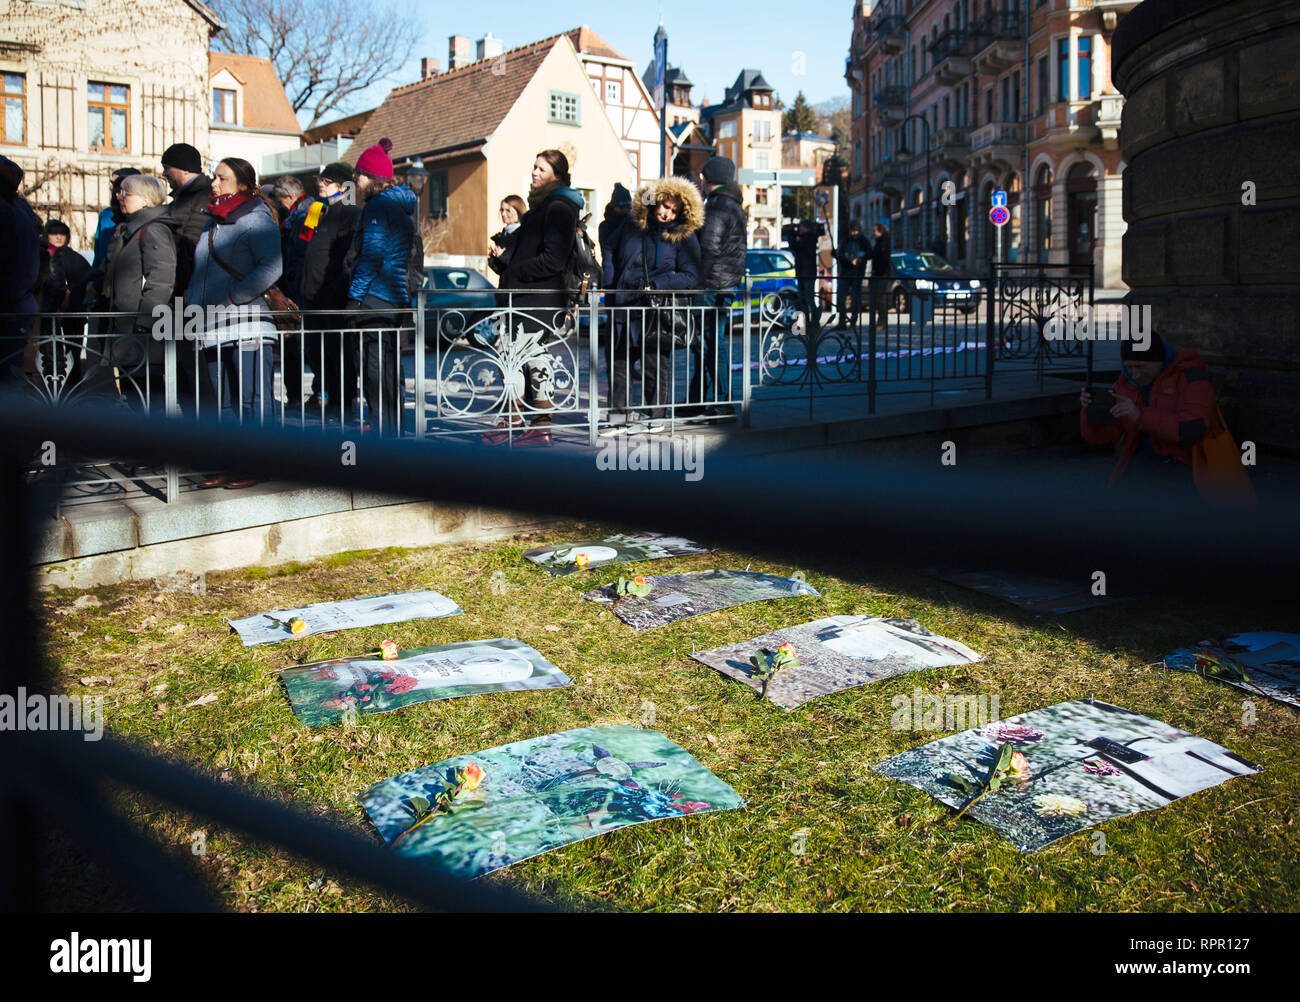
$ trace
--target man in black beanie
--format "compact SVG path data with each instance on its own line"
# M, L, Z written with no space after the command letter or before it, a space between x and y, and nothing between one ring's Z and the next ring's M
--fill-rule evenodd
M201 157L197 149L188 144L178 143L169 147L162 155L162 173L173 191L168 213L181 224L177 232L178 248L177 289L184 289L192 272L195 246L208 218L204 211L212 193L212 179L204 174Z
M730 313L734 291L744 282L747 242L747 215L743 205L743 196L736 182L735 163L726 157L716 156L706 162L700 175L705 196L705 221L699 235L701 252L700 284L703 291L701 317L704 329L691 347L691 368L687 396L690 406L678 409L679 416L702 417L717 420L734 420L735 412L732 403L730 358L728 348Z
M1108 483L1115 486L1123 476L1126 485L1191 494L1193 487L1192 452L1208 433L1217 434L1220 429L1216 398L1200 355L1194 350L1176 351L1165 344L1158 334L1151 333L1144 343L1125 338L1121 343L1122 373L1112 386L1108 398L1092 408L1093 394L1087 385L1080 393L1080 434L1091 444L1118 444L1118 457Z

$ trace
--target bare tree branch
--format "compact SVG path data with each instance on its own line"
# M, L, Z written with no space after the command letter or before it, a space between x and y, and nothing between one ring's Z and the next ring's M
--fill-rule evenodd
M216 0L211 4L228 28L213 38L213 47L223 51L266 57L273 63L295 113L310 112L309 130L332 113L345 114L350 97L391 76L409 59L420 36L420 25L414 14L402 7L374 4L365 8L361 17L353 16L356 9L323 0Z

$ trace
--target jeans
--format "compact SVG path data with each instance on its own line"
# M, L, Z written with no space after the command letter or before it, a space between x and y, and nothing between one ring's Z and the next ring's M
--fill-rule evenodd
M215 387L220 403L220 420L227 421L269 423L274 419L276 403L272 394L272 386L274 365L273 345L267 342L247 341L205 350L209 377Z
M730 308L731 297L730 293L708 292L701 294L698 300L702 325L699 335L692 341L690 349L691 368L687 397L689 403L719 403L731 401L729 342Z

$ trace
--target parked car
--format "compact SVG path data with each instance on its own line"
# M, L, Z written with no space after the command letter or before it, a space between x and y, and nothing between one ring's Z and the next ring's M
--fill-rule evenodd
M495 287L478 271L468 268L433 266L424 268L426 346L431 351L439 339L445 347L463 339L472 340L475 333L486 335L490 326L488 319L495 308Z
M746 251L746 272L752 280L751 310L760 309L764 300L771 296L775 297L777 313L782 322L788 322L797 308L798 292L795 276L795 264L793 256L789 251L778 249L751 249Z
M895 312L910 313L912 297L917 294L933 296L935 308L957 308L969 314L977 310L982 294L982 281L963 270L955 268L943 257L929 252L897 252L891 254L893 282L890 288L891 305Z

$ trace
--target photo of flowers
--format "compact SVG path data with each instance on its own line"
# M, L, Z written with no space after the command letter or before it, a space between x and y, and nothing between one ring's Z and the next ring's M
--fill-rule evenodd
M1220 746L1162 722L1104 702L1083 700L1061 703L946 737L885 760L874 768L877 773L907 782L957 810L981 821L1023 851L1032 851L1106 820L1162 807L1180 798L1217 785L1233 777L1254 774L1261 768Z
M1036 615L1058 615L1103 605L1130 597L1114 595L1094 595L1091 580L1070 581L1010 572L942 570L934 573L942 580L1007 601Z
M891 619L859 615L834 616L764 634L746 641L691 654L694 659L763 693L764 682L751 660L762 649L777 650L786 643L793 646L800 664L776 671L767 682L766 697L777 705L790 710L818 697L920 669L976 662L982 656L956 641L934 634L915 620Z
M523 552L525 558L545 568L554 576L563 576L582 570L614 564L706 553L708 549L688 539L651 532L615 534L601 539L557 546L539 547Z
M463 642L398 651L395 659L384 659L382 655L351 659L343 658L281 672L280 677L294 713L303 724L313 727L336 722L351 710L360 715L381 713L418 703L486 693L565 687L573 681L529 645L513 639L499 639Z
M1165 668L1197 673L1224 682L1229 685L1295 706L1300 708L1300 635L1274 632L1254 632L1229 635L1221 639L1203 641L1192 647L1179 649L1164 657Z
M802 595L819 595L816 590L802 580L755 572L724 570L709 570L673 575L643 576L650 586L649 595L618 595L616 583L586 592L583 597L607 606L623 621L639 631L746 603Z
M745 801L684 750L656 731L630 726L606 726L569 730L455 757L385 780L358 796L380 835L400 855L412 857L455 876L470 879L562 846L634 824L742 807Z
M463 612L456 602L432 590L377 595L338 602L319 603L302 607L276 610L227 622L240 637L245 647L253 646L321 633L422 619L440 618L459 615Z

